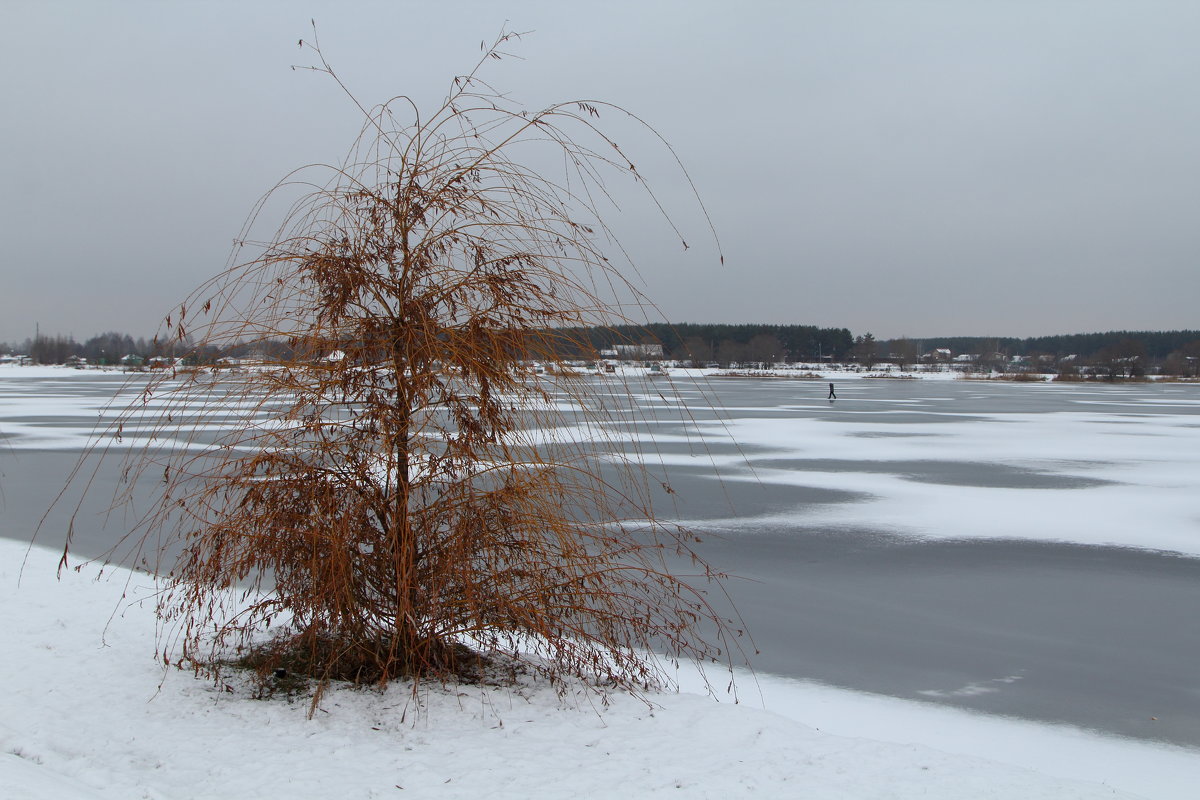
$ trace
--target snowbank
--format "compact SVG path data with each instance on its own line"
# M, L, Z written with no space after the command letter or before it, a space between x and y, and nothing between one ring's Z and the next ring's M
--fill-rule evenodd
M654 708L620 695L606 708L595 708L585 695L561 701L546 688L505 689L454 686L425 693L420 715L406 687L393 685L386 693L344 690L328 693L313 721L306 720L306 702L256 701L175 670L165 672L153 658L156 623L147 579L112 569L98 581L92 568L53 579L56 554L33 548L18 584L25 546L0 539L0 668L5 688L0 737L0 797L55 800L224 798L581 797L739 797L758 792L771 797L842 798L1049 798L1190 797L1200 755L1069 731L977 716L768 678L743 680L741 705L691 692L657 696ZM798 720L820 720L819 727L834 726L841 736L809 727ZM955 755L920 742L945 741ZM759 708L759 687L770 711Z

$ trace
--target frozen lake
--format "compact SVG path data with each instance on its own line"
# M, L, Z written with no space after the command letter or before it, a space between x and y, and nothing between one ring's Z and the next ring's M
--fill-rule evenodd
M729 587L762 652L753 660L757 670L906 698L1200 747L1200 386L1175 384L1101 385L1017 384L965 381L837 379L838 402L827 403L825 381L675 378L637 383L630 417L647 416L657 458L665 464L674 495L663 495L660 511L711 533L700 547L708 561L739 576ZM61 487L100 411L124 376L8 369L0 372L0 533L25 540ZM125 521L91 514L76 533L80 552L101 553L124 529ZM50 516L40 542L59 543L66 514ZM117 479L116 470L101 472L95 497L108 498ZM606 402L622 406L622 390L614 383Z

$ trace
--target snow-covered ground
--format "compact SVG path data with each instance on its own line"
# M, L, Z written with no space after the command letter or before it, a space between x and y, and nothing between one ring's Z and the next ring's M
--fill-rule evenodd
M1016 538L1161 550L1200 556L1195 500L1200 492L1200 429L1196 414L1200 400L1194 391L1185 396L1129 399L1129 406L1142 405L1144 412L1136 413L1109 398L1088 399L1087 388L1045 386L1037 391L1075 395L1074 412L1067 406L1054 411L964 412L964 424L946 424L952 413L941 407L924 423L910 406L892 411L895 400L850 395L852 389L843 389L840 402L872 410L833 425L816 415L765 418L728 409L729 420L703 426L714 445L723 437L753 454L754 472L739 468L739 457L727 456L721 470L723 480L834 490L854 489L863 499L804 511L804 524L832 529L865 524L915 538L993 539ZM960 483L912 480L903 470L934 462L960 466L964 480ZM990 485L986 474L973 486L964 478L981 465L1028 477L1013 486ZM743 516L730 524L752 530L763 518ZM663 458L668 465L685 466L696 459L678 456ZM889 421L893 413L913 418L901 424ZM1026 484L1041 476L1046 480L1034 491ZM847 483L848 464L856 465L852 484ZM1004 513L980 514L979 509L996 509ZM1036 391L1029 386L1016 386L1016 392ZM807 458L819 466L805 466Z
M231 692L176 670L165 671L154 658L155 622L147 579L112 569L99 580L91 567L54 579L57 554L34 548L20 573L26 547L0 539L0 671L4 685L0 731L0 798L48 800L227 798L528 797L672 797L941 798L1193 798L1200 754L1080 732L980 716L782 680L741 676L740 704L698 692L698 680L685 675L682 693L654 696L654 708L622 695L602 709L587 694L561 701L547 688L432 687L421 696L420 710L405 686L395 685L385 692L341 690L327 694L313 720L306 720L307 703L251 700L240 687Z

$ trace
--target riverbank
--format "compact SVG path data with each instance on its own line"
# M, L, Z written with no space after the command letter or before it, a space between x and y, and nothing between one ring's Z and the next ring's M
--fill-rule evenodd
M753 793L824 798L1189 798L1199 757L1193 752L1098 736L1074 729L1014 722L767 677L741 676L741 703L704 696L691 677L680 694L653 695L651 706L620 694L605 707L576 692L560 700L549 687L431 687L415 699L407 687L395 684L385 692L330 690L313 720L306 720L307 702L255 701L239 685L218 686L163 667L156 657L152 587L142 577L114 568L101 577L89 566L54 580L56 553L34 548L20 575L26 547L0 539L0 635L7 644L0 655L7 713L0 725L0 795L34 800L227 798L430 797L731 797Z

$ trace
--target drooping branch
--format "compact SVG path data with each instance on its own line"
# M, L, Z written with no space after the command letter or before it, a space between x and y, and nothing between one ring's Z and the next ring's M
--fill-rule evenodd
M194 336L205 344L287 337L293 358L248 372L187 371L159 378L146 390L157 402L129 409L123 420L146 420L157 437L131 453L127 469L137 483L163 478L158 503L132 535L144 546L183 554L166 578L160 613L177 628L191 663L209 670L229 649L253 644L267 626L286 631L273 642L276 659L301 654L313 675L371 681L460 671L500 655L552 677L591 675L636 692L666 680L649 651L703 661L729 658L732 629L705 594L717 575L692 549L693 532L659 521L650 502L655 484L625 438L626 419L609 418L592 393L597 384L563 361L563 352L589 349L582 330L628 322L598 287L650 304L603 252L602 243L618 241L601 212L618 178L642 192L654 209L666 212L623 151L600 127L599 113L618 108L593 102L557 104L531 114L488 86L477 73L513 36L505 33L432 114L421 115L406 98L363 112L363 133L344 160L291 205L273 236L252 236L270 203L257 205L226 272L203 284L167 322L168 337ZM557 179L516 160L533 146L551 150L565 169ZM702 579L686 581L668 569L668 557L693 563ZM314 40L318 69L342 84ZM303 183L293 174L276 189L283 196ZM534 361L550 366L540 377L530 371Z

